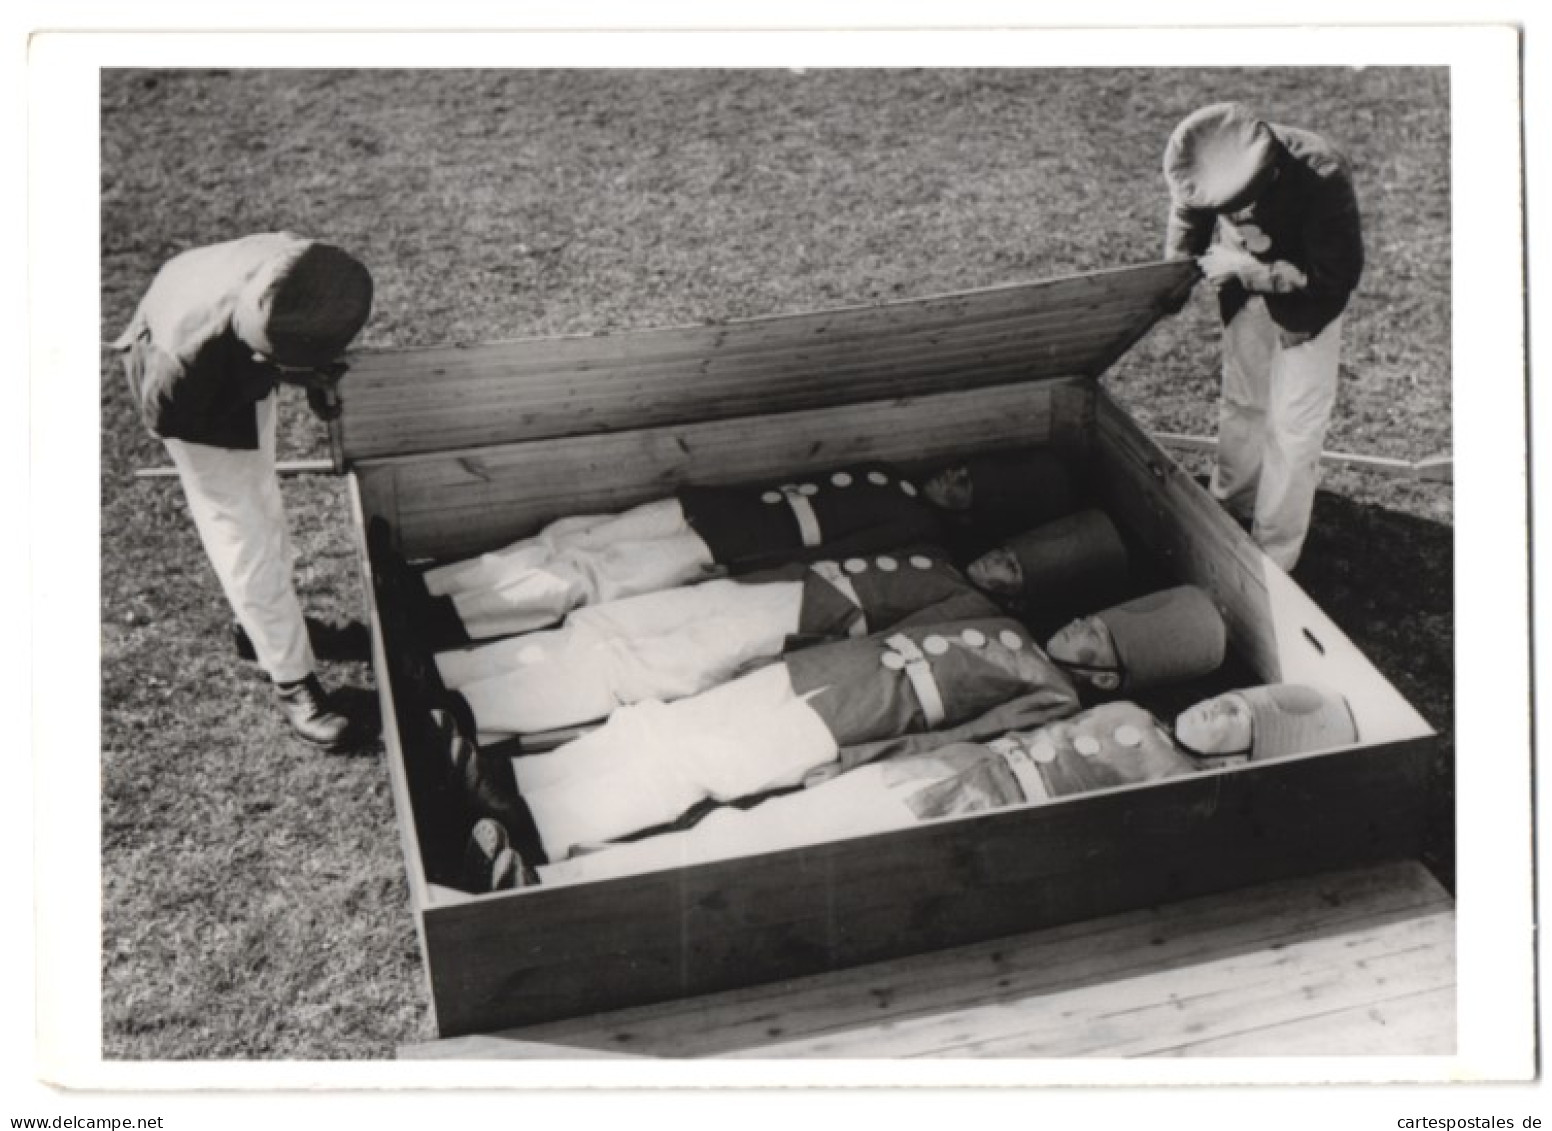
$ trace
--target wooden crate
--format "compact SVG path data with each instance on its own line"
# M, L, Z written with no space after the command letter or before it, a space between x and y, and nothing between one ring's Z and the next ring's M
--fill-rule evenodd
M593 336L358 354L341 388L345 413L334 430L336 460L348 472L369 598L389 766L437 1029L444 1036L480 1033L890 959L1329 869L1417 855L1423 838L1432 729L1343 634L1095 381L1191 283L1191 265L1176 261L913 301L723 324ZM599 882L468 897L430 882L447 833L434 827L439 778L416 686L427 659L410 654L366 535L374 519L385 520L397 552L412 558L450 558L497 547L562 514L613 511L670 493L678 485L784 477L871 458L907 463L1043 442L1072 457L1103 506L1167 577L1205 587L1224 615L1236 660L1262 681L1310 682L1346 691L1364 741L1361 746L913 827L907 830Z

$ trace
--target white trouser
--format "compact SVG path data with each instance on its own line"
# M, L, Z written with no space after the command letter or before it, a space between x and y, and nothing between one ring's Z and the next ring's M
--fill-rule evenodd
M604 842L677 818L702 799L729 801L770 789L798 784L807 772L835 759L839 747L818 714L793 692L787 665L775 663L702 694L670 704L646 701L618 709L604 726L549 753L515 757L512 762L518 788L530 808L547 856L559 861L578 846Z
M558 520L534 536L470 560L432 568L424 576L431 595L450 597L467 633L475 640L528 631L553 624L575 608L670 588L708 577L714 567L707 545L689 528L677 499L663 499L614 516L580 516Z
M1261 298L1255 297L1224 327L1223 368L1217 460L1211 484L1211 493L1239 518L1252 520L1252 536L1278 566L1291 571L1298 558L1308 530L1319 474L1321 452L1337 394L1341 317L1333 321L1315 337L1291 348L1280 345L1279 330Z
M564 627L437 655L436 663L447 687L463 691L481 734L533 733L602 719L620 705L651 699L669 701L693 695L726 681L751 662L780 654L788 636L798 632L804 587L801 581L749 584L723 579L578 609L569 616Z
M259 448L253 451L233 450L169 439L164 442L179 473L186 499L205 550L233 611L252 642L259 663L275 682L292 682L313 674L314 662L304 616L292 582L293 554L275 466L276 434L275 395L257 403Z
M920 820L909 800L933 779L924 761L910 767L916 774L901 774L888 762L865 765L812 788L778 796L747 810L732 807L716 809L688 830L665 833L552 862L538 869L542 883L551 884L596 880L855 837L909 826Z

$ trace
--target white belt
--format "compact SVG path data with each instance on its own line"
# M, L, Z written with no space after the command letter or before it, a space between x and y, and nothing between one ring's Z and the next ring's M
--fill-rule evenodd
M902 658L904 670L910 681L922 708L929 728L938 726L946 717L945 707L928 660L912 639L901 633L888 638L886 642L892 650Z
M1018 783L1027 802L1038 802L1050 800L1050 794L1042 774L1022 742L1012 735L1007 735L987 743L988 747L1001 756Z
M783 487L782 492L797 521L803 546L807 548L818 547L822 542L822 533L818 519L808 498L793 487Z
M859 637L869 634L865 613L850 576L834 561L820 561L812 564L811 568L813 572L829 583L857 608L859 614L851 623L848 629L848 636Z

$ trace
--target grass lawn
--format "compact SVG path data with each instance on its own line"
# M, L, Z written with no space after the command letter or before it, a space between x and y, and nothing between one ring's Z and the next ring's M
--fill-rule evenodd
M717 71L110 71L102 74L102 340L116 336L161 261L190 246L282 227L337 242L365 259L377 280L377 307L362 344L387 346L581 332L730 318L992 285L1150 260L1161 248L1164 205L1159 156L1172 123L1199 103L1241 97L1275 120L1317 128L1350 150L1364 210L1370 265L1348 320L1343 383L1329 448L1414 459L1450 453L1448 83L1443 69L1254 70ZM263 679L226 646L227 611L173 480L134 480L134 468L167 462L161 446L140 429L116 362L102 369L102 1049L108 1058L352 1058L389 1056L396 1044L432 1037L384 767L379 756L323 757L289 738ZM1452 517L1449 487L1345 471L1328 477L1299 579L1453 745ZM1145 423L1170 431L1212 433L1217 363L1216 313L1204 292L1180 316L1160 326L1104 381ZM307 612L338 634L364 615L342 483L324 475L285 481ZM282 400L282 458L324 455L323 430L294 395ZM325 682L370 689L370 669L351 647L328 648ZM1435 865L1450 871L1449 766L1445 756Z

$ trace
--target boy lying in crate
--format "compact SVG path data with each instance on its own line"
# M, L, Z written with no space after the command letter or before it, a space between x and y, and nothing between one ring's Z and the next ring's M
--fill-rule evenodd
M980 455L938 471L920 486L889 464L869 463L803 476L783 484L681 487L672 497L647 503L617 515L571 517L557 520L532 537L469 560L433 567L423 576L430 595L446 601L431 646L491 638L551 626L570 610L705 580L721 572L740 574L797 561L870 555L917 543L941 544L966 527L998 535L1071 512L1075 495L1067 467L1057 455L1042 448Z
M940 621L999 614L977 587L988 589L1028 612L1093 608L1124 590L1128 554L1115 527L1101 511L1089 510L1061 518L1011 539L959 572L937 546L914 546L882 554L794 565L736 578L714 580L578 609L559 628L438 654L435 662L446 687L461 694L480 735L532 734L600 720L620 706L646 700L672 701L708 690L746 669L800 646Z
M602 844L671 822L707 801L728 802L801 785L813 772L828 767L850 770L881 759L909 758L957 743L978 743L1075 714L1081 705L1074 679L1031 639L1024 625L1003 615L910 627L809 648L707 692L671 704L649 701L619 709L602 727L549 753L515 757L509 763L517 797L504 806L510 832L536 832L535 854L557 863ZM1144 690L1159 681L1187 679L1213 671L1224 661L1226 631L1205 592L1184 586L1105 610L1056 634L1071 650L1082 682L1111 681L1127 691ZM463 743L455 758L462 775L504 774L503 765ZM469 781L484 797L510 797L510 790L485 781ZM505 870L491 879L499 887L517 882L508 856Z
M718 807L688 829L667 832L538 866L536 879L546 885L602 879L888 831L929 819L990 811L1014 805L1035 804L1098 789L1152 782L1194 772L1223 760L1195 755L1248 755L1260 761L1350 743L1357 739L1350 712L1341 697L1290 684L1230 692L1192 707L1177 720L1175 737L1145 709L1125 700L1102 704L1068 719L983 742L957 742L926 753L889 757L846 772L812 775L805 788L770 798L751 808ZM501 825L486 818L471 835L471 869L497 886L516 883L524 873Z

